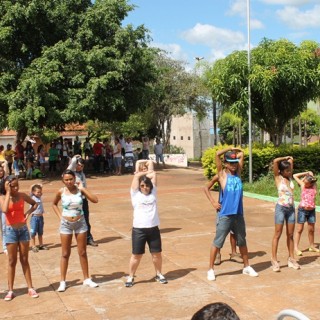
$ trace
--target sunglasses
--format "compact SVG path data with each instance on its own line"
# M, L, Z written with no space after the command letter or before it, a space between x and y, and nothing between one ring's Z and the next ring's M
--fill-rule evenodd
M150 186L145 184L140 184L140 188L150 188Z

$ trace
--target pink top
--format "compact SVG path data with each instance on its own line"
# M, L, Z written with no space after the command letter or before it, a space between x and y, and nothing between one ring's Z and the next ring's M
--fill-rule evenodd
M315 208L315 199L317 191L315 185L311 186L313 187L307 188L303 187L301 194L301 200L299 206L300 207L307 208Z

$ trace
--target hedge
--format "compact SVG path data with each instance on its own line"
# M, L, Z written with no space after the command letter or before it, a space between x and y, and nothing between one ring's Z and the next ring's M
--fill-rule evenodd
M263 146L259 145L254 145L252 149L252 174L253 180L256 180L272 171L272 163L274 158L291 155L294 159L294 172L313 171L314 174L318 174L320 170L320 145L318 144L311 145L307 147L303 147L287 145L283 145L279 147L275 147L272 145ZM216 173L215 155L218 150L231 147L227 145L220 145L212 148L208 148L203 154L201 161L204 169L204 175L210 180ZM248 147L244 149L245 163L242 174L243 181L249 181L249 152Z

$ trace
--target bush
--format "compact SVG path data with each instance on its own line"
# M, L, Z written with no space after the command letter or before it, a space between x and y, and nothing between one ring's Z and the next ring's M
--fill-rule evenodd
M309 170L314 172L314 174L318 174L320 166L320 148L319 143L311 146L305 147L283 145L279 147L275 147L272 145L261 146L263 145L254 145L252 149L252 174L253 180L257 180L267 175L272 169L272 163L274 158L290 155L294 158L294 172L300 172ZM230 147L226 145L220 145L206 150L203 155L202 159L202 163L204 170L204 175L210 180L216 173L215 155L218 150ZM249 181L249 149L244 149L245 162L242 174L243 181Z
M168 152L170 154L185 154L185 152L183 148L181 147L176 146L174 145L170 145L168 149L169 149Z

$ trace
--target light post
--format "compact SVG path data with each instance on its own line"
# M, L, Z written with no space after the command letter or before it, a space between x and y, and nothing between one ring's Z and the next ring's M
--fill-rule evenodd
M250 78L251 62L251 58L250 37L250 0L247 0L247 37L248 53L247 57L248 63L248 116L249 144L249 183L252 183L252 124L251 103L251 89Z

